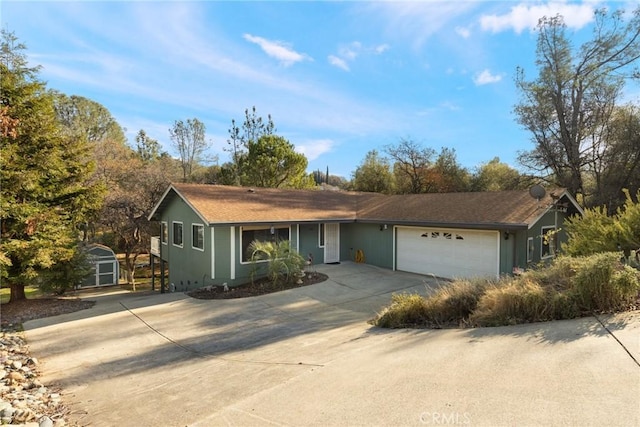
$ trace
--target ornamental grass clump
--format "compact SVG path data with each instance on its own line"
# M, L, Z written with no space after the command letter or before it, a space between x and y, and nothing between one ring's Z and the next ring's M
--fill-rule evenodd
M499 326L550 320L553 318L553 309L550 303L550 293L538 283L528 278L505 279L487 289L480 299L476 309L468 319L471 326Z
M541 265L516 277L505 276L497 280L486 279L456 280L440 287L432 295L425 297L415 294L393 295L392 302L372 323L378 326L395 328L406 327L426 327L437 328L453 326L497 326L574 318L595 313L612 312L636 308L639 301L640 283L640 271L620 262L620 255L616 253L602 253L583 257L560 257L545 265Z
M426 325L427 315L425 300L421 295L413 293L400 293L398 294L393 294L391 298L391 304L384 309L372 322L376 326L387 328L395 328L418 327Z
M450 283L437 289L433 294L425 298L426 312L426 317L428 322L428 326L438 328L452 326L461 326L467 322L469 317L475 310L479 300L484 293L487 287L495 285L495 281L490 279L462 279Z
M493 281L484 279L462 280L450 283L437 289L433 294L426 297L416 294L409 294L405 293L392 295L392 303L381 312L372 322L376 326L389 328L418 327L440 328L444 327L459 326L466 322L469 316L475 309L479 299L484 292L484 289Z

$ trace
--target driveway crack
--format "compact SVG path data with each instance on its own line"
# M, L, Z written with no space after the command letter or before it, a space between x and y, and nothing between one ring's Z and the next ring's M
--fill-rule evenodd
M612 338L613 337L629 356L634 362L638 367L640 367L640 363L634 356L630 351L616 336L605 324L597 315L593 314L592 313L593 316L602 326L609 334Z

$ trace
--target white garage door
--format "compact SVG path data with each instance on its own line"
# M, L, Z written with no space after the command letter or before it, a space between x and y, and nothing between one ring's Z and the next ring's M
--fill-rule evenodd
M396 266L398 270L423 274L433 274L439 277L450 278L468 278L480 276L499 276L499 231L489 231L409 227L398 227L396 237L397 262Z

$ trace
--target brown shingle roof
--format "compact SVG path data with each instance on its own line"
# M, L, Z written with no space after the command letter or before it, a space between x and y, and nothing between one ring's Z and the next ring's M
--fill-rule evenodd
M367 198L361 202L358 208L357 217L359 221L381 221L393 219L395 223L418 223L438 225L454 225L481 226L485 225L500 226L506 225L519 226L526 226L539 218L553 201L549 192L540 202L531 197L527 190L521 191L448 193L427 193L429 194L379 196Z
M436 193L412 195L389 195L336 191L277 189L191 184L173 184L154 211L153 217L166 206L172 196L179 195L208 223L227 223L231 224L254 223L336 221L385 222L400 224L413 224L473 227L525 227L537 220L553 202L552 194L556 195L567 194L562 190L550 192L540 201L533 199L526 190L520 191L450 193Z
M290 222L346 220L354 221L356 217L356 198L353 193L334 191L300 190L260 188L253 188L211 185L185 184L172 184L181 196L210 223L284 222Z

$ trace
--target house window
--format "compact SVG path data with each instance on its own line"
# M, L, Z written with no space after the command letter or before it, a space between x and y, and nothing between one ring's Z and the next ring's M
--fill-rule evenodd
M533 261L534 251L535 251L534 244L534 239L533 237L529 237L527 241L527 262L531 262Z
M172 223L173 231L173 237L172 235L173 241L173 245L181 247L183 246L183 226L182 222L174 222Z
M168 242L168 226L167 222L162 222L161 225L161 243L166 245Z
M254 241L262 241L264 242L271 241L275 242L285 240L289 240L290 231L289 226L263 227L257 226L259 227L241 227L241 256L242 262L250 262L251 258L251 255L248 250L250 244Z
M200 250L204 250L204 226L200 224L192 224L192 248Z
M319 247L322 248L325 246L325 225L322 223L320 223L318 229L318 237Z
M556 240L555 227L551 226L547 227L541 227L541 258L548 258L554 256L556 251Z

